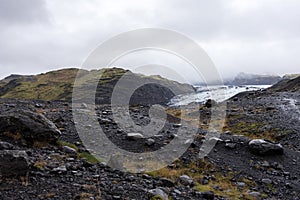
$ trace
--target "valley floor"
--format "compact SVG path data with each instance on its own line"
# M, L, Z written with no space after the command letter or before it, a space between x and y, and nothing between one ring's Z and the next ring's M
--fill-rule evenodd
M27 174L13 178L7 177L3 173L0 182L0 199L160 199L285 199L300 199L300 170L299 166L300 158L300 108L300 93L272 93L250 92L240 94L228 100L227 107L226 122L219 141L209 155L203 159L198 158L200 148L207 132L203 129L199 129L189 149L177 160L172 164L158 171L134 174L110 168L103 163L96 163L94 158L86 150L80 141L74 125L70 103L57 101L25 101L9 99L0 99L0 106L1 114L13 109L29 110L33 112L42 114L55 124L62 134L61 138L56 144L36 146L31 146L22 139L1 135L1 142L8 142L13 146L2 146L0 151L23 150L27 153L29 161L29 170ZM125 132L121 130L113 120L110 108L106 106L100 106L97 110L100 126L104 128L108 138L116 144L131 151L143 152L158 149L176 137L176 125L181 121L170 115L164 129L160 133L162 137L154 137L151 145L146 144L146 139L133 141L128 139ZM283 154L271 150L268 155L262 155L252 151L248 142L256 138L269 140L281 144L283 149ZM132 118L138 123L143 124L149 123L148 107L133 107L131 114ZM201 112L209 113L209 108L202 107Z

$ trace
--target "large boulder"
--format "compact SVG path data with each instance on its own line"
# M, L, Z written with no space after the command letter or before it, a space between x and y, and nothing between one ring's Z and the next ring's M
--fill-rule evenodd
M264 156L267 155L279 155L283 154L283 148L281 144L274 143L270 141L262 139L254 139L249 142L248 145L252 153L253 152L255 154Z
M29 165L28 156L26 152L25 151L13 150L4 150L0 151L0 177L4 177L19 176L26 175L29 169Z
M40 142L53 143L57 141L61 134L57 127L49 120L47 118L40 114L25 110L17 109L13 109L8 111L0 113L0 137L8 137L12 138L16 140L20 139L24 139L28 145L32 145L36 142Z

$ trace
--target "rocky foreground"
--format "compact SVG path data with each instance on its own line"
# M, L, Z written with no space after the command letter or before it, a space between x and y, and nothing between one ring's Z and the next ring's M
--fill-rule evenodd
M162 169L154 172L133 174L117 169L111 168L91 155L82 144L76 131L72 117L71 103L61 101L45 101L1 99L0 104L0 199L299 199L300 193L300 170L299 166L300 158L300 126L299 122L300 116L299 110L300 94L292 91L259 91L240 94L227 101L226 124L220 138L210 138L217 141L216 147L203 160L197 157L206 133L205 127L202 123L189 148L177 161ZM99 124L105 131L106 136L117 145L125 149L138 152L151 151L161 148L176 137L180 120L170 114L163 130L153 137L148 138L135 134L131 134L120 129L113 119L110 107L102 104L97 109ZM149 124L149 106L136 106L131 108L131 116L135 122L144 125ZM211 104L206 104L198 110L202 119L209 121ZM83 110L88 105L82 105Z

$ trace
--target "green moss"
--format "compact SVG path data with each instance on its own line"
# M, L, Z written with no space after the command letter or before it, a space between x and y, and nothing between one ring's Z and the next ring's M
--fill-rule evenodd
M163 84L160 85L170 85L178 87L181 91L186 91L188 85L184 84L178 84L177 82L168 80L158 76L153 76L153 77L136 74L120 68L113 68L89 71L85 70L80 70L73 68L69 69L59 70L33 76L21 76L17 78L11 83L4 80L0 81L0 87L2 86L5 88L0 95L0 98L34 99L47 100L71 100L72 98L73 85L76 78L76 88L78 89L76 97L80 98L85 97L89 97L88 89L89 85L99 85L97 94L101 95L102 94L107 95L108 91L112 91L113 88L118 79L125 74L130 77L129 80L137 80L141 79L148 80L157 80ZM128 93L128 88L124 87L122 91L124 91L124 94Z
M89 153L87 152L81 152L80 154L79 152L79 157L81 158L85 158L87 162L92 163L96 163L101 162L101 159L97 158Z
M197 164L193 163L192 164L184 165L177 163L175 168L171 169L167 167L156 171L150 172L148 174L154 177L160 177L167 178L173 181L177 181L179 177L184 174L188 175L194 180L195 184L194 189L201 192L206 191L213 191L216 195L224 197L227 199L254 199L246 192L251 188L256 186L255 182L247 179L240 179L236 181L238 181L246 183L246 187L241 188L234 183L236 182L232 182L232 177L237 177L238 173L236 172L232 172L224 173L221 171L211 163L204 160L200 160ZM204 185L201 182L204 176L208 175L214 175L216 179L214 180L210 180L208 184ZM222 188L220 190L217 188Z
M77 151L78 151L78 147L75 145L71 143L60 140L56 142L58 143L57 144L60 146L67 146L76 150Z
M19 84L13 86L9 88L9 90L2 94L1 98L9 98L30 99L53 100L59 99L62 100L67 100L71 99L71 92L65 92L68 91L72 91L72 85L75 80L76 75L79 69L65 69L46 73L37 75L30 79L26 79L26 77L21 77L14 81Z

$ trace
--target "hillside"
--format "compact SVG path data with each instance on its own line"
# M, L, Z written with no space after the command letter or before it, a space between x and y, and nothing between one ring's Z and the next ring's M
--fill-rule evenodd
M132 103L160 103L164 104L175 95L167 88L171 88L180 94L193 91L193 87L189 85L176 82L165 79L159 76L145 76L140 74L136 74L120 68L108 68L110 69L94 70L90 71L82 70L80 72L80 77L78 81L80 85L80 98L90 98L86 92L89 88L91 84L96 84L90 81L98 81L98 86L96 96L96 103L110 103L110 97L115 85L122 76L125 75L126 84L121 86L120 90L125 94L131 91L129 87L137 83L141 84L148 81L153 82L153 84L149 84L139 88L134 94L134 96L131 100ZM70 101L72 98L73 85L79 69L73 68L69 69L63 69L33 76L12 75L0 81L0 98L36 99L37 100L65 100ZM100 80L96 79L101 73L102 75Z
M267 91L274 92L300 92L300 76L297 77L292 79L285 79L281 81L269 88L268 89Z
M33 99L48 100L70 100L71 98L72 85L75 79L78 69L73 68L69 69L66 69L48 72L48 73L31 76L12 75L0 81L0 97L3 98Z
M227 84L234 85L271 85L276 83L281 80L281 78L280 76L272 75L265 75L253 74L243 73L239 73L234 79L234 80L228 82Z

